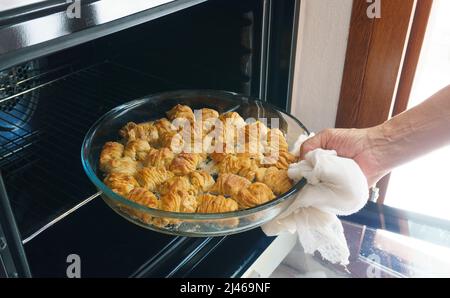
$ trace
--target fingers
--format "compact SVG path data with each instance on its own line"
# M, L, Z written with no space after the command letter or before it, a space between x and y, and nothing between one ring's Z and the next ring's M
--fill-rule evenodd
M321 148L322 143L321 139L322 139L321 133L319 133L319 134L305 141L302 145L300 149L300 159L303 160L305 159L305 155L309 152L319 148Z
M301 160L305 159L305 156L307 153L316 149L329 149L328 146L329 141L332 137L334 133L335 129L325 129L313 137L309 139L303 143L300 149L300 158Z

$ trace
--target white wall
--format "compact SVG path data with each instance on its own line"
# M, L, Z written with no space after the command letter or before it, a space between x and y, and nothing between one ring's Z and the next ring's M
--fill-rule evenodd
M302 0L301 4L297 46L296 62L293 89L292 113L302 121L306 127L312 131L317 132L325 128L334 127L335 123L345 58L353 0Z

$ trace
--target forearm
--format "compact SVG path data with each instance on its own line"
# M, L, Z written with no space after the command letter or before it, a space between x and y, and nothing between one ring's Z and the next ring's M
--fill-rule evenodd
M377 148L377 159L382 170L390 170L398 166L450 143L450 86L437 93L423 103L412 109L395 117L374 129L373 146Z

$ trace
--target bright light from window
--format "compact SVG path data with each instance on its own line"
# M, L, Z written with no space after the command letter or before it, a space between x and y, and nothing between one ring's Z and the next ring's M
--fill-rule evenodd
M450 220L450 146L449 146L399 168L394 171L391 178L385 203L390 206ZM409 107L415 106L442 88L450 84L450 19L448 15L450 11L450 0L434 0L433 6L413 87Z

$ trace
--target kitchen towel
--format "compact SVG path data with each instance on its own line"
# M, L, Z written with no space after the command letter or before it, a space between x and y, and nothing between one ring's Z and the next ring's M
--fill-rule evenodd
M299 193L289 208L274 220L261 227L267 236L274 236L286 231L298 234L299 240L304 249L305 253L313 254L318 250L323 258L333 263L345 266L349 264L349 252L342 225L337 216L346 216L358 212L366 204L369 194L369 190L367 180L356 162L350 159L339 157L335 151L317 149L306 154L305 159L296 164L292 164L288 170L289 177L296 182L305 177L308 183ZM301 144L308 138L301 135L295 145L292 154L299 156Z

